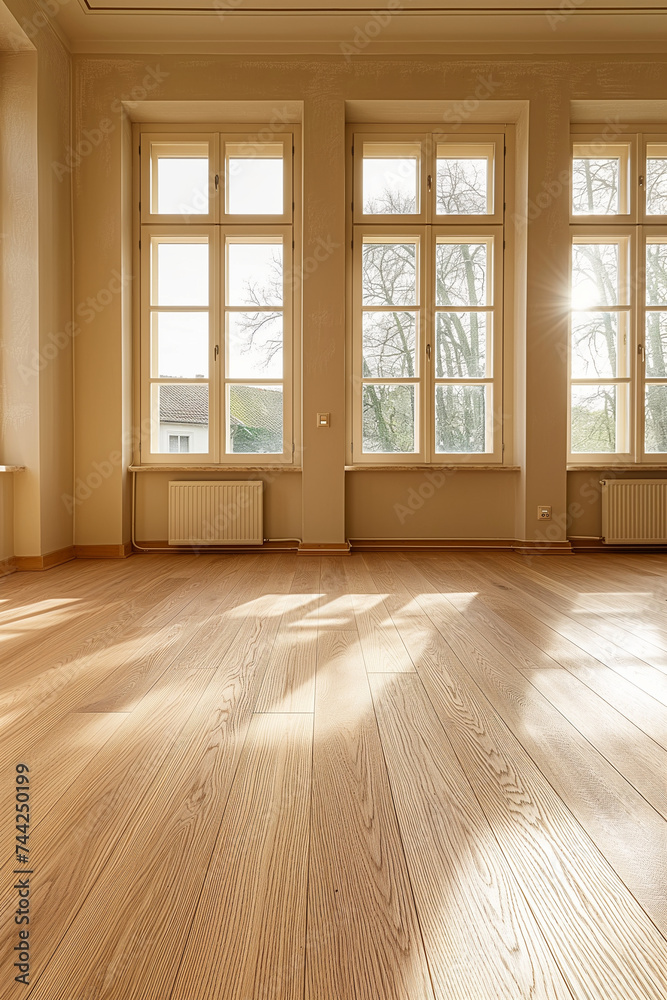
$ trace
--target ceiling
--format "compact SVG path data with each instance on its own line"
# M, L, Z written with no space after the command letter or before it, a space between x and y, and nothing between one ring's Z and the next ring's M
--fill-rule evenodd
M56 27L74 52L124 51L265 53L316 52L346 55L436 52L465 53L599 51L667 51L667 4L651 0L633 5L617 0L513 0L511 7L496 0L450 0L382 0L374 5L373 0L56 0L60 5Z

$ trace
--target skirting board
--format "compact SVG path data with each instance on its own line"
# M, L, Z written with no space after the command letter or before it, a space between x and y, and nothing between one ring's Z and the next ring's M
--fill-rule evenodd
M572 550L569 542L523 541L508 539L353 539L343 543L301 543L289 545L285 543L265 543L261 546L198 547L180 546L170 546L166 540L138 541L134 551L141 554L143 550L151 550L190 554L251 553L285 551L295 552L300 556L347 556L353 551L388 551L469 550L515 551L523 554L570 554Z
M74 545L65 548L51 552L41 556L17 556L14 558L15 568L19 571L40 571L49 569L76 558Z
M130 542L119 544L93 545L75 545L76 558L109 559L126 558L132 554L132 546Z
M341 543L314 543L300 542L297 555L309 555L319 556L328 555L341 555L345 556L349 555L351 546L349 541Z
M659 553L664 554L667 550L667 544L641 545L615 545L605 544L600 537L594 537L586 538L580 537L571 539L572 550L578 553L611 553L616 554L621 553L642 554Z
M137 541L133 549L135 554L151 554L154 550L156 554L184 554L188 555L223 554L235 554L244 553L255 554L265 552L271 553L280 552L296 552L299 544L296 540L287 542L266 542L261 545L199 546L179 546L169 545L168 540L153 540L149 541Z
M11 574L17 570L15 557L9 557L4 559L0 560L0 577Z
M524 541L512 539L351 539L350 544L353 551L386 551L405 550L418 551L441 550L472 550L513 551L523 554L571 554L570 541L554 542L535 540Z

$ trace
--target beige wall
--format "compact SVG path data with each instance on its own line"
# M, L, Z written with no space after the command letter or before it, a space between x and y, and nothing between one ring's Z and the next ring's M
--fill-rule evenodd
M14 477L13 555L34 556L65 548L73 544L73 516L61 496L71 492L73 465L72 359L71 316L71 206L69 173L59 179L52 165L64 158L69 139L71 59L48 24L38 28L32 22L38 7L26 2L11 4L13 15L30 30L34 51L6 51L0 55L0 128L2 152L0 171L0 209L2 216L2 288L0 321L2 326L2 427L1 462L26 466L26 471ZM22 34L17 26L13 38Z
M609 108L623 119L623 100L646 102L659 97L655 82L664 79L667 57L463 58L442 57L345 59L341 57L117 56L74 56L73 143L83 154L73 173L74 213L74 263L73 309L81 330L74 341L76 543L118 544L130 538L130 493L127 472L133 437L131 280L109 296L106 291L132 270L130 131L119 102L142 101L142 116L151 102L264 101L279 109L288 102L303 102L304 256L322 237L340 246L303 284L303 473L273 476L266 486L267 535L337 543L348 537L544 538L544 526L536 520L537 504L551 504L555 520L548 537L565 539L569 504L580 479L566 473L566 409L568 202L553 184L569 164L568 140L570 101L610 101ZM513 283L517 310L507 335L516 339L506 367L508 428L505 461L520 467L518 472L459 471L430 493L424 471L345 472L345 262L346 226L344 129L349 102L391 102L458 101L472 108L481 78L494 81L489 104L476 110L478 121L501 102L521 103L526 113L517 125L516 202L543 205L528 226L507 224L518 262ZM40 379L35 405L40 428L25 483L36 476L39 533L26 536L25 551L47 551L65 543L70 523L59 497L70 474L68 443L68 362L66 350ZM44 149L54 157L67 127L61 99L67 85L66 62L51 51L39 58L55 82L51 98L40 91L40 193L46 214L39 221L40 292L38 301L40 337L44 337L48 315L60 323L67 314L66 194L64 186L46 182ZM167 473L139 474L136 537L152 541L166 538ZM591 502L577 529L573 534L598 534L599 505ZM330 411L331 429L316 429L315 413ZM44 122L47 99L54 115Z

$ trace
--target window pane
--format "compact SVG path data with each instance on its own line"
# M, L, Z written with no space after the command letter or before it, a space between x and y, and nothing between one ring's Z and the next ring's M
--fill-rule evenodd
M157 190L158 198L157 211L161 214L207 214L209 210L209 164L208 157L157 157Z
M207 453L209 449L209 392L208 385L180 383L182 384L152 385L152 410L156 424L153 429L152 442L153 453L169 453L186 450L195 453ZM184 449L180 447L180 440L183 435L187 437L189 446Z
M646 249L646 305L667 305L667 242L647 242Z
M449 215L488 214L489 210L487 197L489 162L488 158L456 157L438 157L437 162L436 191L436 213Z
M153 372L154 377L169 378L208 378L209 324L209 313L153 313L153 327L154 335L157 339L157 371Z
M478 306L491 304L487 297L490 292L488 277L488 243L451 243L439 242L436 246L436 305L473 305Z
M420 149L419 144L411 143L399 144L363 143L363 213L369 215L393 214L406 215L419 214L419 161Z
M190 449L189 445L190 440L188 435L169 435L169 453L189 453Z
M280 306L283 302L283 244L274 242L260 243L243 243L227 242L227 304L237 306Z
M619 187L621 160L617 157L574 157L573 162L572 189L573 197L573 214L613 215L619 213Z
M612 453L618 451L617 444L616 417L617 411L617 385L576 385L572 387L571 431L572 453Z
M233 378L281 378L283 373L283 314L263 312L256 313L244 312L242 313L228 313L227 318L228 358L228 377Z
M436 385L435 409L436 453L482 453L486 451L486 387L478 385Z
M416 315L411 312L365 312L363 316L363 339L362 372L364 377L376 377L410 378L415 376Z
M415 387L411 385L373 385L363 385L362 444L364 453L413 453L415 449Z
M172 243L160 242L157 246L157 304L165 306L208 306L209 277L208 243Z
M646 387L645 451L649 453L667 453L667 385L651 385Z
M647 148L646 181L646 214L651 215L667 215L667 146L656 146L649 144Z
M230 144L226 145L227 159L227 210L228 214L251 215L282 215L284 210L283 182L283 143L253 144Z
M487 376L487 324L490 320L486 313L474 313L459 312L455 313L438 313L436 317L436 378L478 378Z
M364 242L362 254L362 300L364 305L417 305L417 271L416 262L417 246L415 242L405 243Z
M227 395L228 450L233 453L281 454L283 450L283 391L281 386L229 385Z
M646 316L645 350L646 354L646 377L651 378L658 378L667 377L667 312L648 312Z
M599 306L620 304L620 271L619 264L620 248L618 243L603 243L589 244L573 244L572 259L572 303L575 309L584 309Z
M622 344L619 349L619 321L625 333L627 316L616 313L599 311L601 312L573 312L572 317L572 334L571 373L573 378L594 378L617 377L625 374L624 362L626 351ZM623 353L619 359L619 350Z

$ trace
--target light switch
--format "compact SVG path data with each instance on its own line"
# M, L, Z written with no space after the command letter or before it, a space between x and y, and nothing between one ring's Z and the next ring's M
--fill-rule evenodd
M324 413L317 413L317 427L330 427L330 415L329 411Z

